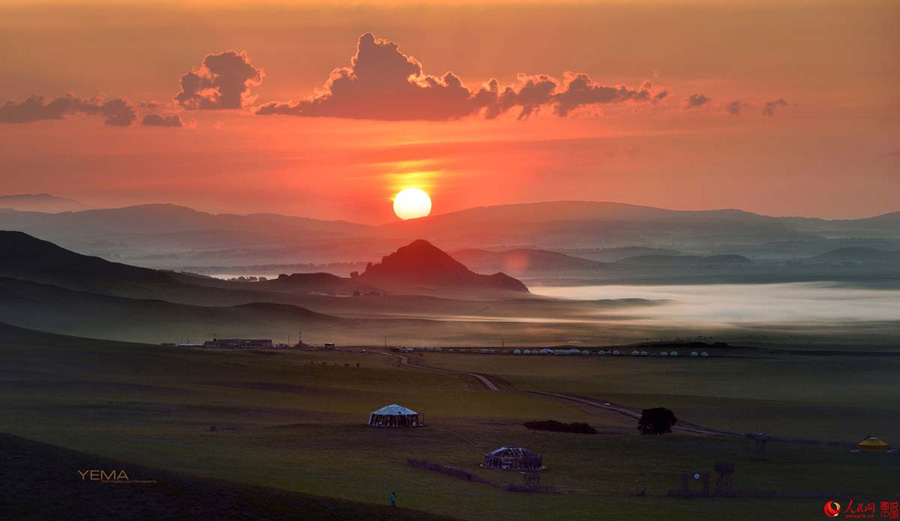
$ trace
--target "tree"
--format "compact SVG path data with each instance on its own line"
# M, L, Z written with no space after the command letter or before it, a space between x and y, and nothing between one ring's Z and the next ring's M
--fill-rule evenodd
M677 419L672 411L666 408L654 408L650 409L644 409L638 424L638 430L643 435L658 435L672 432L672 427L677 423Z

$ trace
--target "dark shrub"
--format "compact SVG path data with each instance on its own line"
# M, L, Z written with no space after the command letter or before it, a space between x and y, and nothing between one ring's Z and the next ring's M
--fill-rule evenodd
M539 430L557 432L561 432L585 434L597 434L597 430L586 423L563 423L552 420L545 421L533 421L524 423L525 427L532 430Z
M650 409L644 409L638 424L638 429L642 435L658 435L672 432L672 427L677 423L677 419L672 411L666 408L654 408Z

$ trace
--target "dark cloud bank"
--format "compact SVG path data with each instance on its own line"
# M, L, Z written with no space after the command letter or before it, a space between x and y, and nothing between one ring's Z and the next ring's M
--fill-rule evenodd
M451 120L479 114L489 119L517 109L519 119L526 119L546 107L562 118L579 107L630 102L651 103L667 98L668 91L646 82L638 87L600 85L584 73L566 73L562 80L546 75L520 75L516 84L502 88L497 80L491 80L476 90L468 88L452 71L440 76L425 75L422 64L413 57L402 53L396 43L376 38L372 33L366 33L359 40L357 51L349 66L333 70L322 90L313 96L297 102L276 102L263 105L256 112L261 115L282 114L304 117L329 117L384 120Z
M176 102L184 108L190 110L238 109L254 100L250 95L250 88L261 84L264 74L262 69L252 66L246 53L231 50L216 54L210 54L205 57L201 66L182 76L180 82L182 90L175 97Z
M135 108L129 101L123 98L117 98L106 100L102 98L81 98L67 93L66 96L50 99L39 96L32 96L19 103L9 101L0 107L0 123L27 123L43 120L57 120L62 119L66 116L79 114L103 117L106 125L117 126L130 126L137 118Z
M255 113L261 115L281 114L302 117L324 117L399 121L404 120L444 121L474 116L492 119L511 112L521 119L527 119L544 109L564 118L579 109L625 104L654 104L668 98L670 91L646 81L639 86L603 85L584 73L566 72L561 79L545 74L520 74L514 84L503 86L494 78L477 88L469 88L452 71L439 76L427 75L418 59L401 52L397 44L366 33L359 38L356 55L351 58L350 66L334 69L321 89L311 96L295 102L271 102L256 108ZM229 50L204 57L201 65L180 77L181 90L173 99L179 110L233 110L249 107L256 100L250 91L261 84L265 75L262 69L253 65L246 52ZM24 123L83 115L103 117L106 125L125 127L138 122L145 126L177 128L185 126L179 114L144 114L139 120L138 111L157 108L155 103L143 103L137 108L125 98L83 98L67 95L51 99L35 95L19 103L10 101L0 107L0 123ZM705 106L711 99L697 92L683 101L684 110ZM787 103L783 98L762 104L762 115L771 116ZM748 104L740 100L723 105L726 112L738 116Z

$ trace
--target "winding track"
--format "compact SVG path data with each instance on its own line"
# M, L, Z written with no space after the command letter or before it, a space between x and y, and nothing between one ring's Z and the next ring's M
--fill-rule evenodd
M642 415L642 411L629 408L609 402L595 400L577 396L541 391L526 391L532 394L542 395L571 401L598 408L607 410L636 419L640 419ZM712 429L680 421L672 428L680 431L710 436L737 438L744 438L742 434L731 432Z

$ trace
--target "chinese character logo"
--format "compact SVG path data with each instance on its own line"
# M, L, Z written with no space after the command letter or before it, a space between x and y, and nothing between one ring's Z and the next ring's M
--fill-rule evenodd
M840 504L835 501L830 501L825 504L824 509L825 514L829 517L836 517L840 514L841 508Z

